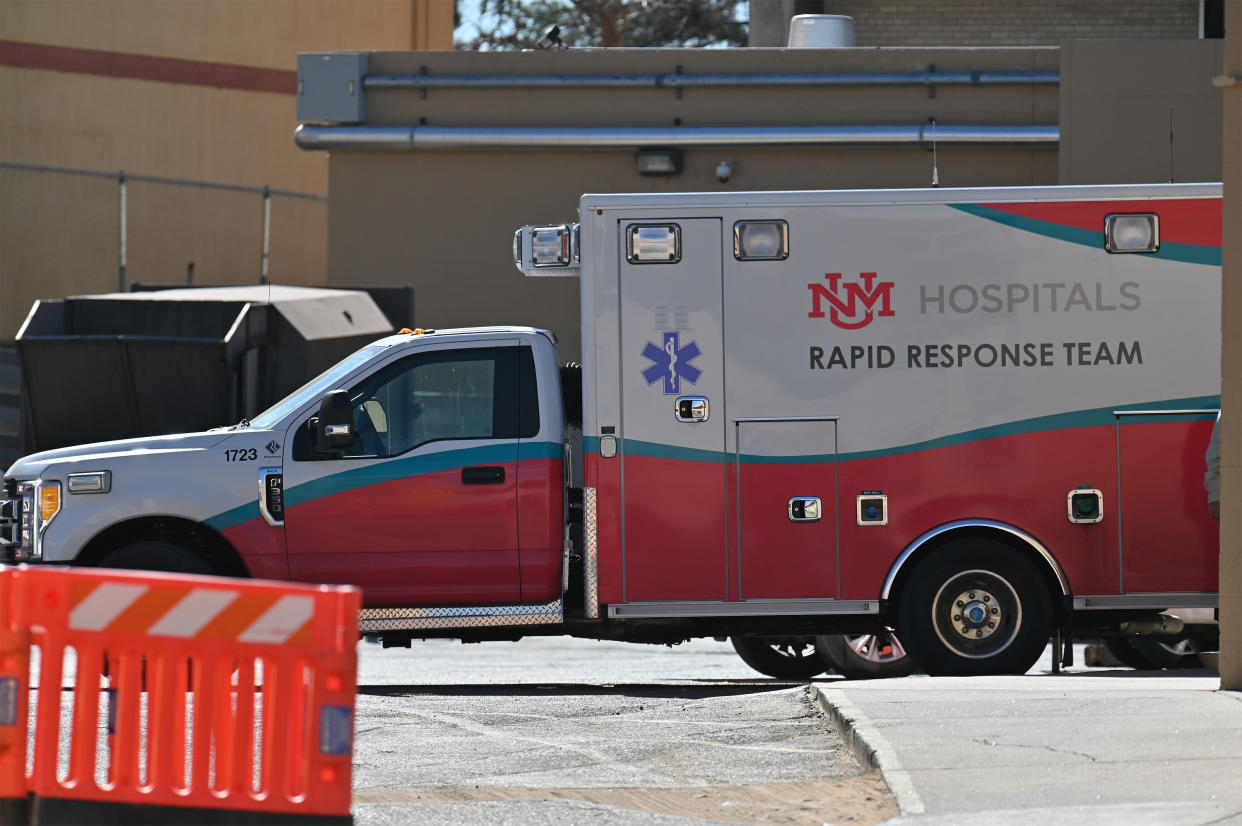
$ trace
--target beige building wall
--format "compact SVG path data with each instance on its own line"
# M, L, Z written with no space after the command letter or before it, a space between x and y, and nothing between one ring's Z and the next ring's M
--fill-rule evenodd
M452 3L446 0L2 0L0 16L0 163L82 168L327 195L327 158L297 151L290 138L295 121L296 53L312 49L451 49ZM119 277L118 180L15 169L0 166L0 342L12 339L35 299L116 290ZM185 282L188 264L194 263L195 283L232 284L259 282L263 210L261 194L129 181L127 282ZM271 281L292 284L325 283L326 203L277 197L272 199Z
M1061 139L1058 174L1062 184L1091 184L1220 181L1222 92L1211 83L1221 68L1224 40L1082 40L1065 42L1061 50Z
M1218 80L1223 96L1223 169L1224 191L1223 218L1222 360L1221 529L1220 588L1220 658L1221 688L1242 692L1242 414L1242 316L1242 3L1234 1L1226 4L1226 37L1223 69Z

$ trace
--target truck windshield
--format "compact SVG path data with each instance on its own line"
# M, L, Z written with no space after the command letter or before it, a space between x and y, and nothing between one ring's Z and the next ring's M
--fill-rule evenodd
M377 343L364 347L331 367L250 421L251 427L262 429L275 426L291 413L322 396L327 391L336 388L343 378L385 350L390 345Z

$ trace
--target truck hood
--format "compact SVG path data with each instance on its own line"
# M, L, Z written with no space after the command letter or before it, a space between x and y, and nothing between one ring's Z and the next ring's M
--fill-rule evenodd
M221 428L203 432L177 434L84 444L35 453L17 460L6 472L5 477L24 479L38 478L50 464L71 463L85 460L96 461L149 454L208 449L242 432L254 432L247 430L232 430Z

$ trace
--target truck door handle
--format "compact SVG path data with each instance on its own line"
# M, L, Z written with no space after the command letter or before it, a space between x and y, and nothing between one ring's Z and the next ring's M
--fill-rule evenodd
M505 479L505 469L500 466L478 466L462 468L461 479L463 484L502 484Z

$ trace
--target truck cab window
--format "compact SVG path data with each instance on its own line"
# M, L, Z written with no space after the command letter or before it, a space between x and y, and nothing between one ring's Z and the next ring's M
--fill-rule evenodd
M356 435L353 445L342 453L345 458L381 458L399 455L430 441L513 438L534 435L538 430L537 395L532 357L529 348L504 347L436 351L414 355L391 364L349 389ZM309 458L296 442L294 453L296 459Z

